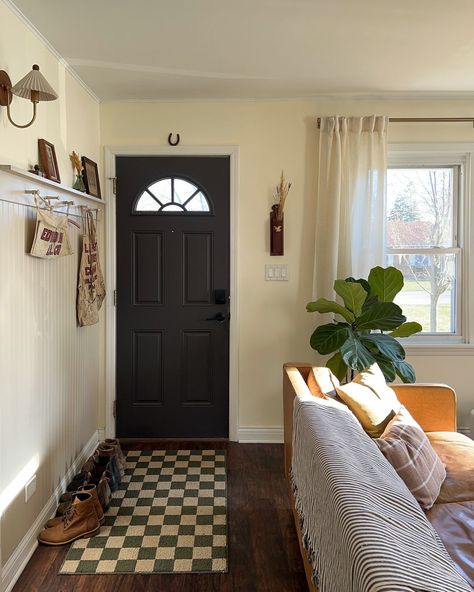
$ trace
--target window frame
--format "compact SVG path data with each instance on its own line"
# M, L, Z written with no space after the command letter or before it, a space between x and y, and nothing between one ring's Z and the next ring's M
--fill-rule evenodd
M173 174L158 178L150 183L143 187L132 202L131 211L131 216L214 216L214 205L207 192L199 183L187 176ZM171 181L171 193L174 197L174 183L175 179L183 180L195 186L197 191L191 197L187 199L186 203L191 200L198 193L202 193L210 209L206 211L194 210L186 210L182 205L172 201L161 205L156 195L150 191L150 187L159 182L168 179ZM160 206L158 210L137 210L137 206L141 199L146 192L150 197L156 201ZM166 206L171 204L180 206L182 210L166 210Z
M472 166L474 151L474 144L460 144L439 143L435 144L388 144L387 168L417 168L456 167L459 172L457 182L453 179L454 192L453 215L453 247L425 249L390 249L384 244L384 260L388 254L410 253L443 254L455 253L456 261L456 333L424 333L403 340L404 344L411 346L426 346L431 344L436 346L469 344L471 337L474 333L472 325L474 316L469 294L474 294L473 284L474 274L472 269L473 261L469 255L470 229L474 227L473 209L470 205L473 193ZM385 196L384 213L384 231L387 218L386 206L387 202Z

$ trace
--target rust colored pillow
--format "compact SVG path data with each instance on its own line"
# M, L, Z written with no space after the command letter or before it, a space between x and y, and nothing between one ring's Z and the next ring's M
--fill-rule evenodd
M313 396L320 397L320 398L333 397L337 394L335 389L340 385L339 381L328 367L312 367L307 378L307 385Z
M427 510L432 507L440 492L441 486L446 477L445 468L422 429L403 405L393 419L389 422L380 438L376 438L375 441L381 451L397 472L423 509Z

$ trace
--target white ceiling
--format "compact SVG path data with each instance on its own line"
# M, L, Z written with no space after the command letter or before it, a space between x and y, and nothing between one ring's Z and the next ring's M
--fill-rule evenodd
M298 98L332 94L370 95L474 93L474 2L470 0L132 0L14 0L14 3L102 100L269 98Z

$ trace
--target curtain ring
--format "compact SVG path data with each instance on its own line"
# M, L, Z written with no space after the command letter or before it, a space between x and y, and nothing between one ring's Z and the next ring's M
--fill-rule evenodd
M172 140L172 133L170 133L168 137L168 141L169 145L173 146L177 146L179 144L180 140L180 133L176 134L176 140L174 143Z

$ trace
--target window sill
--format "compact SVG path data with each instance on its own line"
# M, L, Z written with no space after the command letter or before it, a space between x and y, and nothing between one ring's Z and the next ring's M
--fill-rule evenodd
M421 343L405 345L404 346L407 356L434 356L438 355L447 356L470 356L474 355L474 344L458 343L448 343Z

